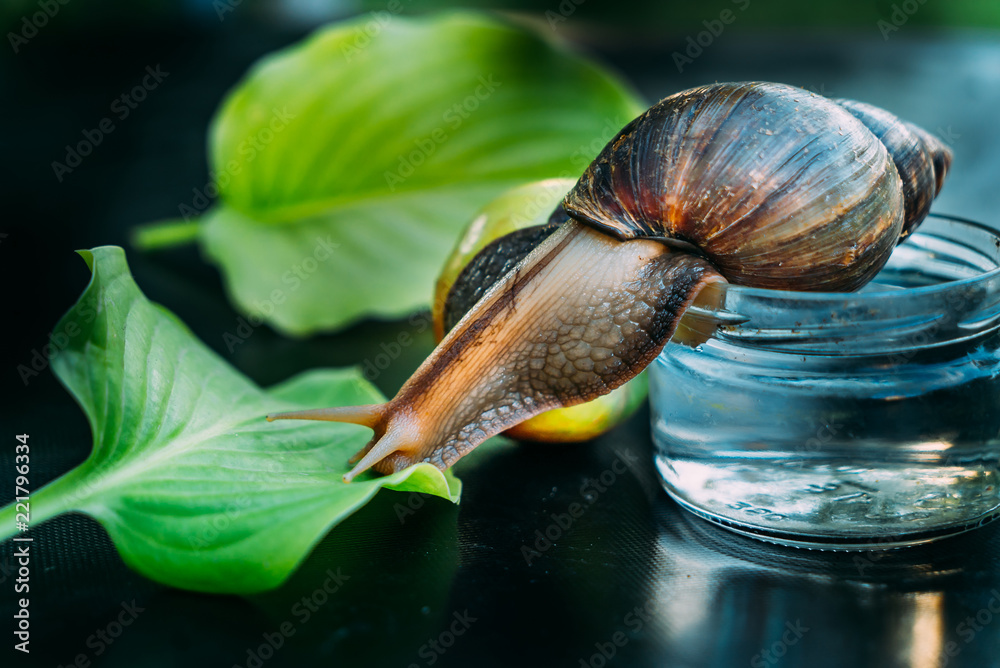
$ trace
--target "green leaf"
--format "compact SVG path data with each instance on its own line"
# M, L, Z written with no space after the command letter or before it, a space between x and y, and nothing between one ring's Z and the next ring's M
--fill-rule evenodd
M547 38L483 16L463 13L411 19L385 12L375 24L371 14L318 32L303 43L262 60L226 99L209 132L211 161L223 204L203 218L202 238L207 255L221 267L231 296L242 311L260 314L280 331L300 335L342 327L365 316L398 317L429 304L434 279L459 232L478 208L513 185L548 177L578 177L607 141L645 106L613 76Z
M70 344L51 362L55 373L84 409L94 436L93 452L83 464L31 495L32 527L61 512L80 511L103 523L127 564L145 575L168 585L209 592L248 593L270 589L284 581L328 530L367 502L380 489L425 492L458 502L460 481L424 463L387 477L365 476L348 485L341 481L349 456L368 441L367 429L333 423L266 422L266 413L308 407L382 402L384 398L354 370L321 370L303 374L269 390L262 390L209 350L171 313L146 299L132 279L121 248L102 247L81 253L94 274L87 290L54 331L67 334ZM11 537L15 525L13 504L0 511L0 540Z

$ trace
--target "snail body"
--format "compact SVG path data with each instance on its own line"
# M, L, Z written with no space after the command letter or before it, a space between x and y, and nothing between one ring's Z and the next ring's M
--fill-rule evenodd
M376 436L358 455L346 481L370 467L385 474L424 460L444 469L487 438L552 408L572 406L611 392L641 372L676 331L684 312L697 300L710 299L725 282L775 289L849 291L864 285L881 269L897 242L924 218L950 164L950 152L929 134L870 105L829 100L794 87L765 83L734 83L700 87L665 98L627 125L599 154L544 226L514 231L484 247L449 292L457 320L438 346L391 401L378 405L324 409L272 416L353 422L373 428Z
M518 186L500 195L476 213L447 260L436 283L431 313L436 341L440 341L491 286L528 254L530 250L559 226L560 222L552 220L552 215L576 181L563 178L540 181ZM631 415L646 399L649 385L642 374L612 392L583 403L564 408L557 408L537 415L508 429L504 434L517 440L545 443L579 442L591 439L607 431Z

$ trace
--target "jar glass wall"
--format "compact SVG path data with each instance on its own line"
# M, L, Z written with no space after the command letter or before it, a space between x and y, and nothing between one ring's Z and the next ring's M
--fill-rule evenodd
M695 349L670 342L650 369L652 420L656 465L666 490L685 508L730 529L783 544L830 549L866 549L919 543L974 528L1000 515L1000 238L995 230L960 219L932 216L898 248L876 280L855 294L799 293L726 286L722 309L746 318L746 322L722 327L712 339Z

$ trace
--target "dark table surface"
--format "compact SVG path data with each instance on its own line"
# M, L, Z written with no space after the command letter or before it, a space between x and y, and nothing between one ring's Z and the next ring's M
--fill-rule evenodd
M841 554L780 548L736 536L687 515L662 492L651 467L648 413L644 412L594 443L566 446L500 446L478 450L457 467L466 487L461 505L386 492L332 532L281 590L249 598L200 595L163 587L126 569L100 525L84 516L64 516L34 529L31 659L13 651L7 630L0 665L70 665L125 666L584 666L1000 666L1000 550L1000 523L928 546L901 551ZM72 250L107 243L126 245L130 226L172 215L206 179L204 130L220 98L254 59L301 36L277 25L265 30L234 20L223 25L109 29L103 34L40 35L24 52L0 65L5 158L0 166L7 196L0 229L0 267L4 298L1 434L31 433L35 487L83 461L91 444L87 421L68 395L47 372L24 386L16 372L86 285L89 272ZM1000 192L1000 37L985 33L894 32L886 41L875 27L847 34L727 34L680 74L670 58L686 36L641 43L586 34L575 36L634 81L648 99L713 80L770 79L882 105L943 135L956 151L955 168L935 210L992 223ZM176 312L196 334L252 379L266 386L310 367L352 365L372 356L405 325L369 322L341 334L292 342L262 327L231 355L221 339L237 322L217 274L191 247L153 255L128 252L135 279L148 296ZM49 164L146 66L160 63L171 78L79 168L58 184ZM581 486L623 457L636 459L547 550L528 560L523 551L581 496ZM433 345L427 333L376 380L391 395ZM305 619L295 602L317 590L331 568L350 577L340 591ZM0 617L9 629L13 610L11 542L0 547ZM12 446L0 452L0 501L12 499ZM287 621L295 632L274 651L264 644ZM399 520L398 502L419 507ZM118 619L133 620L113 639Z

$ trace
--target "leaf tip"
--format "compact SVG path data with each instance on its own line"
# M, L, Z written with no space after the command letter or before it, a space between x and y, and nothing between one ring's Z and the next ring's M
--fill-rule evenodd
M80 249L75 252L83 258L87 265L89 270L92 272L94 271L93 263L94 265L94 255L92 250L84 249Z

